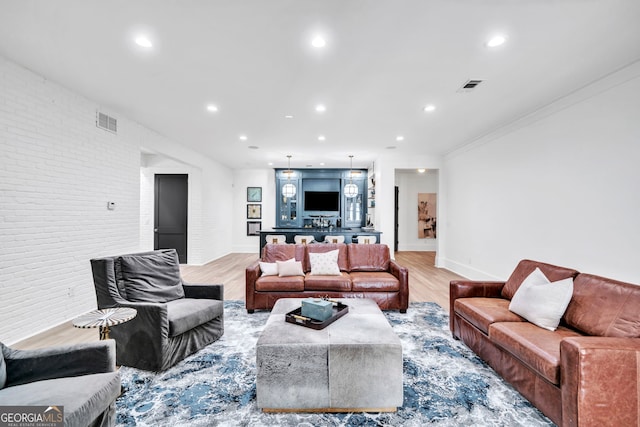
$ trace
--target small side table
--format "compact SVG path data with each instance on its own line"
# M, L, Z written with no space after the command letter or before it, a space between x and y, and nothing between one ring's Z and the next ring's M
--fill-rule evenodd
M137 311L133 308L119 307L114 308L102 309L91 311L76 318L72 322L74 327L81 328L92 328L99 327L100 340L110 339L110 327L126 322L132 319L137 315Z

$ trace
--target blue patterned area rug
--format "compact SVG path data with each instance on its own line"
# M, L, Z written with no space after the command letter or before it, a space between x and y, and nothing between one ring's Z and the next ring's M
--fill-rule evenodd
M124 394L117 399L117 425L124 426L396 426L423 426L429 424L447 426L554 426L551 422L478 358L463 344L452 339L448 327L448 315L435 303L411 303L408 313L384 312L403 345L404 371L404 405L395 413L361 413L331 414L295 413L273 414L263 413L256 407L255 366L255 345L268 316L268 312L247 314L242 301L225 301L225 334L220 340L192 355L167 371L157 374L126 367L121 368Z

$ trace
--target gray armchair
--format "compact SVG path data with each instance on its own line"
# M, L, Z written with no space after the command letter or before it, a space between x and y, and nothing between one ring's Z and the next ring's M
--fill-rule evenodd
M111 328L111 337L116 340L116 359L118 364L153 371L164 371L188 355L219 339L224 333L223 285L197 284L185 284L181 279L177 252L171 249L95 259L90 260L97 297L98 308L129 307L137 309L137 316L132 320Z
M0 342L0 406L45 406L58 405L64 407L64 418L65 426L115 426L115 401L121 390L120 374L116 371L115 356L115 343L112 339L103 341L33 350L20 350L9 348Z

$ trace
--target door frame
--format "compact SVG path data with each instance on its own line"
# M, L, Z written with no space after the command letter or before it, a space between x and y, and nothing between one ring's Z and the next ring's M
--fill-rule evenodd
M156 251L159 247L158 224L158 191L158 178L162 176L167 176L180 177L184 178L186 186L186 196L184 201L185 205L184 230L184 253L178 252L180 263L184 264L188 263L189 245L189 202L190 198L189 183L189 173L157 173L153 172L153 192L154 196L153 201L153 247Z

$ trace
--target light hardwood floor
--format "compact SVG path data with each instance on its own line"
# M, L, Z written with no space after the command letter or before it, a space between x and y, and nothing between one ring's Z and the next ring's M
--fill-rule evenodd
M409 269L410 302L435 302L448 312L449 306L449 281L463 278L447 270L434 267L435 252L404 251L395 253L396 261ZM255 254L231 254L201 266L182 265L181 270L184 281L195 283L223 283L225 287L224 296L225 300L245 300L245 268L259 257ZM72 326L70 321L15 344L11 347L23 349L30 349L98 340L98 329L79 329Z

